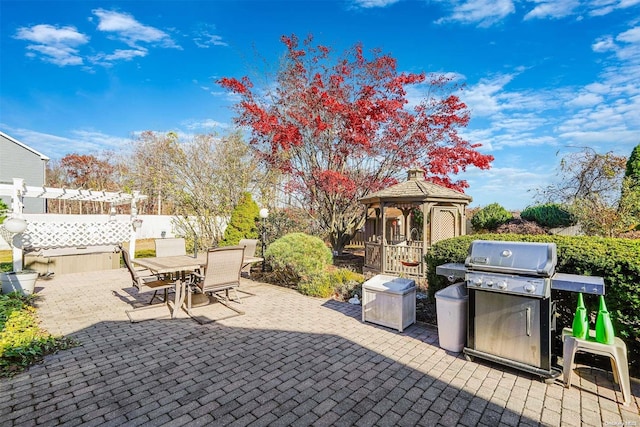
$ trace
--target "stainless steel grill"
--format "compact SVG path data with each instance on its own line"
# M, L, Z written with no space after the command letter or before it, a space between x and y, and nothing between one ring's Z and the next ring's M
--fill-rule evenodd
M467 344L463 350L466 358L470 360L477 357L506 365L538 375L545 380L557 377L561 372L552 366L551 342L555 328L555 305L551 298L551 289L598 294L604 294L604 283L602 278L559 273L555 272L557 264L557 251L555 243L536 243L476 240L472 242L465 264L447 264L437 267L436 273L449 277L450 281L465 279L468 289Z

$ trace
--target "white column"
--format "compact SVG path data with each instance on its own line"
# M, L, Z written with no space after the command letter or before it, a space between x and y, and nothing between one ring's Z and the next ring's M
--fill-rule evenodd
M137 220L137 197L139 194L138 190L133 192L133 197L131 201L131 214L130 218L131 222L131 233L129 243L129 250L130 258L133 259L135 258L136 243L137 227L136 228Z
M16 216L22 217L23 210L22 195L22 189L25 181L21 178L13 178L12 208L13 215ZM22 247L19 248L12 244L12 249L13 271L21 271L23 267L23 251Z

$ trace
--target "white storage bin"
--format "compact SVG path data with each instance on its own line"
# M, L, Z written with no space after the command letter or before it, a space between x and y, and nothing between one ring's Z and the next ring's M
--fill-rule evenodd
M416 322L416 289L414 280L385 275L377 275L363 283L362 288L363 295L362 302L362 322L369 322L396 329L401 332L407 327Z
M435 292L439 342L441 348L454 352L458 352L462 351L466 342L467 328L467 318L468 298L466 282L460 282Z

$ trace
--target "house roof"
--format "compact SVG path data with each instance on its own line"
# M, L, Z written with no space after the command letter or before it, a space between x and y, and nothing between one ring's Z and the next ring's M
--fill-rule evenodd
M361 203L368 204L377 203L383 201L446 201L468 203L472 201L472 197L458 191L439 185L429 182L424 179L424 172L420 170L410 170L408 173L408 180L379 191L370 194L360 199Z
M5 133L1 131L0 132L0 136L8 140L37 155L43 160L50 160L50 158L25 144L19 141Z

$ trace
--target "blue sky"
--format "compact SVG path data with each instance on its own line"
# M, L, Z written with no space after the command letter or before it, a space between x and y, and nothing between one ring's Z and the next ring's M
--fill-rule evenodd
M627 156L640 141L640 0L442 0L188 1L22 1L0 0L0 130L50 157L59 158L69 153L96 154L106 150L124 150L141 131L177 132L183 136L214 131L222 134L232 129L233 99L213 82L220 77L254 76L276 65L284 50L280 35L314 35L316 42L332 47L338 53L361 41L365 50L379 48L397 59L400 71L447 73L466 86L459 95L471 110L471 124L460 133L470 142L483 144L481 151L495 156L491 171L469 170L461 176L469 181L473 207L497 202L509 209L522 209L531 203L532 190L553 182L561 156L583 146ZM408 95L419 98L423 88L414 88Z

